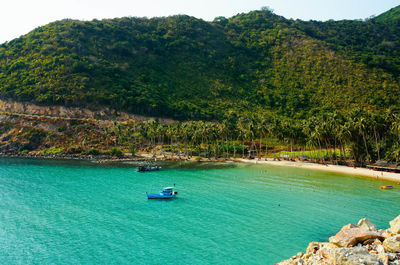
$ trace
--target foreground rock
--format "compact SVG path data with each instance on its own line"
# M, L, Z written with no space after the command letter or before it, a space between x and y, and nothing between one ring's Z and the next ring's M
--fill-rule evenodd
M372 223L369 219L365 218L364 218L360 220L357 225L358 227L371 231L378 231L377 228L377 226Z
M307 248L306 253L299 252L296 256L277 264L284 265L360 265L400 265L400 214L397 218L390 222L390 228L386 230L378 230L376 226L366 218L361 219L357 225L349 224L345 226L334 236L329 239L330 242L311 242Z
M380 265L383 263L374 255L370 254L366 248L360 247L357 247L353 248L343 248L335 249L331 252L333 252L333 264L353 265L362 264Z
M366 229L358 227L354 227L348 228L344 227L335 236L329 238L329 242L334 244L338 246L339 247L352 247L367 240L372 239L378 239L383 240L383 238L378 232L366 230Z
M383 246L386 251L393 253L400 253L400 235L397 235L386 239L383 243Z
M387 230L391 233L396 234L400 234L400 215L397 217L388 224L390 224L390 228Z

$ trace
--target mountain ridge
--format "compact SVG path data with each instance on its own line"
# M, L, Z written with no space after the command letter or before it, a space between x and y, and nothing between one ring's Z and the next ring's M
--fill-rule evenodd
M399 5L395 7L386 12L383 13L375 17L374 20L381 22L386 21L390 21L399 20L400 18L400 5Z

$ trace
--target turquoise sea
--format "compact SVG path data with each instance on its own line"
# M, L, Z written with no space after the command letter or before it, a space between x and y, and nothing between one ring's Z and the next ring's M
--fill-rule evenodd
M27 159L11 159L1 158L0 163L0 264L273 264L305 250L309 241L326 241L344 225L366 217L381 228L388 228L388 222L400 214L400 187L392 190L380 190L379 186L393 183L311 170L260 165L234 164L165 164L161 172L136 173L135 165L127 163L101 165L89 162L65 161L51 161ZM179 198L169 201L148 201L144 193L151 188L156 190L173 184L177 186Z

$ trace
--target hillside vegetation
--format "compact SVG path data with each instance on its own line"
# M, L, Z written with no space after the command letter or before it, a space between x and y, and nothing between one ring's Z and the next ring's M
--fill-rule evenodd
M220 120L254 114L273 114L299 119L307 118L321 112L344 111L354 107L380 112L388 108L395 110L399 108L400 56L400 22L398 15L400 7L396 7L383 15L363 21L312 21L288 20L265 9L235 16L231 18L218 17L212 23L184 15L159 18L126 18L86 21L62 20L38 28L28 34L0 46L0 98L45 105L59 105L95 108L103 106L132 113L186 120Z

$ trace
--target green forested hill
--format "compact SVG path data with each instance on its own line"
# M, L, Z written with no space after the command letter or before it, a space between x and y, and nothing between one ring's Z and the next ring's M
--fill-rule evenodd
M375 18L376 21L384 22L387 21L400 20L400 6L396 6L398 7L393 8L386 12L380 15Z
M248 113L273 113L298 118L307 117L318 111L345 110L355 106L371 110L380 110L400 107L400 22L392 11L372 19L364 21L331 21L325 22L289 20L274 14L268 10L261 10L226 18L220 17L210 22L183 15L160 18L125 18L88 21L61 20L38 28L26 35L0 46L0 94L2 98L48 105L62 105L95 108L99 106L108 106L133 113L182 119L220 119L227 116L238 116Z

